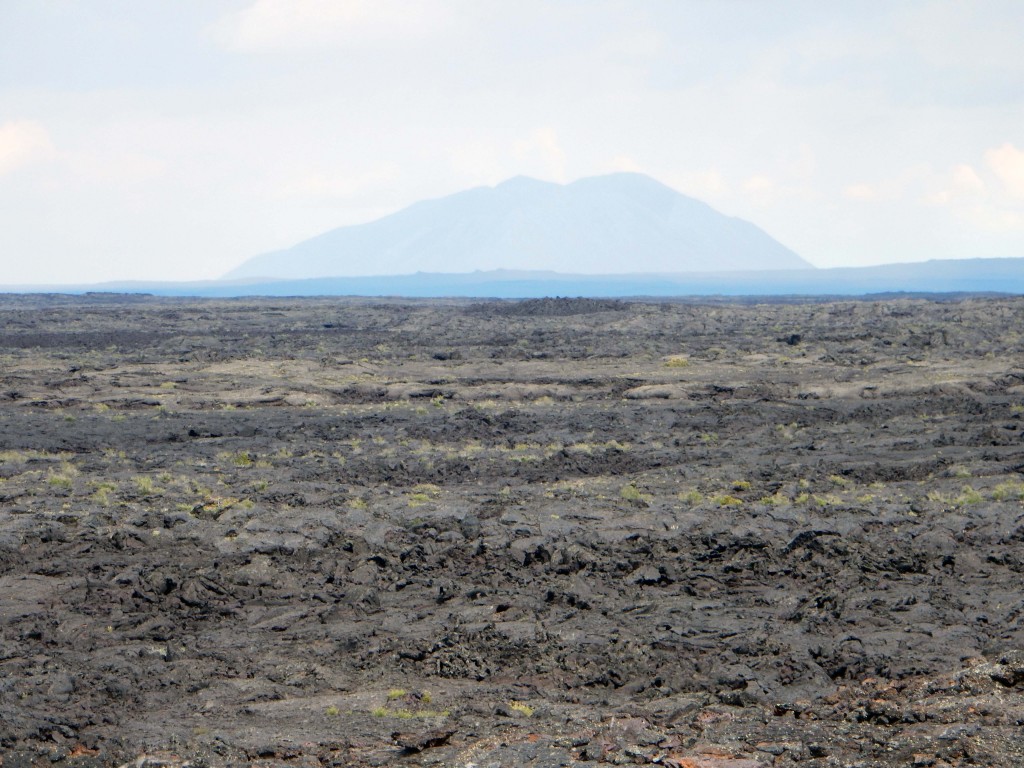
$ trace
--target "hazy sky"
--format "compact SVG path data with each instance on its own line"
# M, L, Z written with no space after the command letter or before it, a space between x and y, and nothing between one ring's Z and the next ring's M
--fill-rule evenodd
M0 284L140 279L205 279L219 276L251 255L289 245L339 225L369 221L413 202L523 174L558 182L619 170L640 170L727 213L749 219L819 267L934 258L1024 255L1024 14L1019 0L926 1L563 0L0 0Z

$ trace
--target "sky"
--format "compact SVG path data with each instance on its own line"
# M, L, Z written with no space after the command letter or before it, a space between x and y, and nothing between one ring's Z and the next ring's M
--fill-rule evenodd
M219 277L251 256L294 244L335 227L371 221L412 203L524 174L557 183L622 170L643 172L732 216L749 219L819 268L947 258L1024 256L1024 19L1019 0L836 0L146 0L0 0L0 284L57 284L111 280L201 280Z

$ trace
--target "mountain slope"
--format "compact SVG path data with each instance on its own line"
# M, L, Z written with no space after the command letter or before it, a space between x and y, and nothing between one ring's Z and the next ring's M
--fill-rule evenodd
M483 187L416 204L374 222L336 229L282 251L255 256L225 276L231 279L257 277L293 279L332 276L398 275L419 272L455 273L497 269L546 270L575 273L603 274L746 270L802 269L812 266L749 222L724 216L702 202L680 194L653 179L639 174L622 173L584 179L565 186L518 176L494 187Z

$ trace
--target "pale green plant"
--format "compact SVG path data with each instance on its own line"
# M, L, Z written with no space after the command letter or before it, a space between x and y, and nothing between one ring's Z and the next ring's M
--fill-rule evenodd
M622 499L629 502L649 503L654 498L649 494L645 494L633 483L627 483L620 488L619 494Z

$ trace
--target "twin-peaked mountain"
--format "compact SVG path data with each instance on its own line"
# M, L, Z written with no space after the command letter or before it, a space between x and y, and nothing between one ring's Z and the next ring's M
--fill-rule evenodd
M518 176L495 186L475 188L438 199L419 202L386 217L365 224L338 228L286 249L253 257L225 277L230 279L253 278L295 279L340 276L400 275L418 273L465 273L494 270L538 270L578 274L672 273L796 269L809 269L811 265L750 222L723 215L704 203L681 194L645 175L619 172L561 185Z

